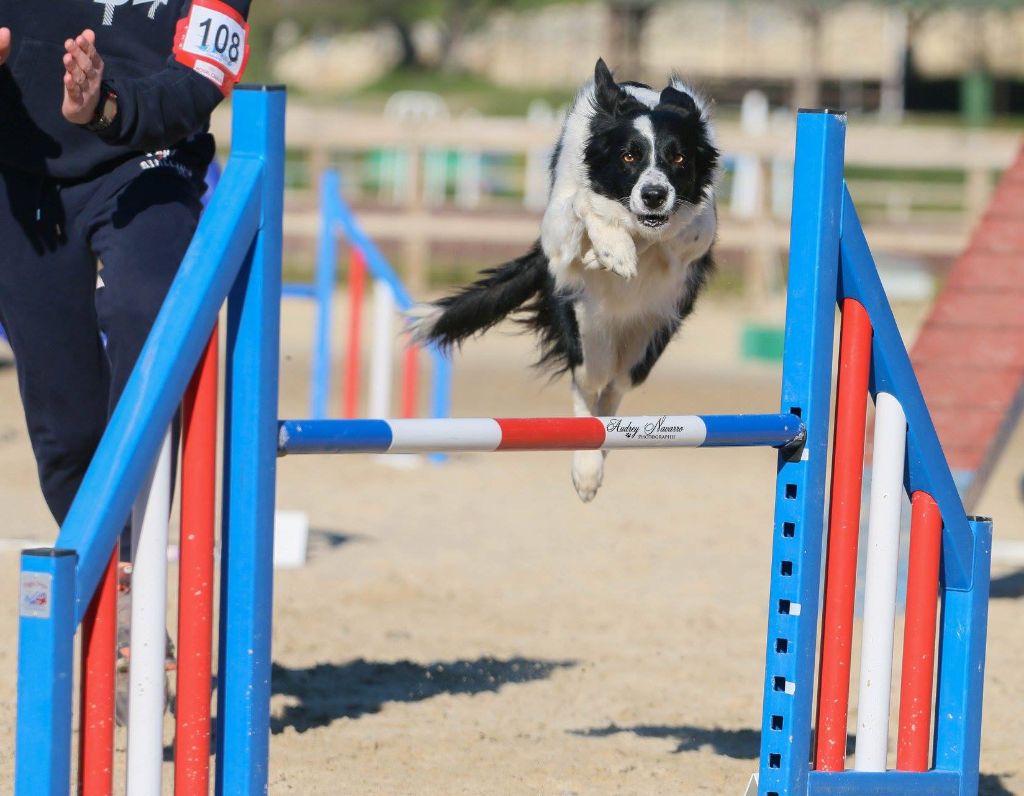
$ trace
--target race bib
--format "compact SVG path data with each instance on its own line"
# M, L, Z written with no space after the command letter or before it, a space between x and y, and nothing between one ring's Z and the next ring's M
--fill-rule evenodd
M234 85L238 82L245 68L249 53L248 37L249 27L243 18L234 8L219 0L193 0L189 15L179 21L175 38L174 51L176 60L193 69L216 84L226 96Z

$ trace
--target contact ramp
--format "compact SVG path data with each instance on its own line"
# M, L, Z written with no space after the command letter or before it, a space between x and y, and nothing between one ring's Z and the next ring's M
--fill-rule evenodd
M965 251L955 262L912 349L911 358L945 452L968 509L977 500L1024 408L1024 146L1003 176Z

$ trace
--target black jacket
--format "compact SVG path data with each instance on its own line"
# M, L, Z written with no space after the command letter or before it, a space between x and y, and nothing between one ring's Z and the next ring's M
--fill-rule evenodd
M8 62L0 67L0 163L1 167L51 175L58 179L85 179L106 171L137 153L179 147L180 156L208 164L213 154L213 140L207 133L210 113L224 96L216 84L194 69L177 61L172 50L179 21L190 14L190 0L0 0L0 26L11 28L12 48ZM96 31L96 47L105 64L104 79L118 94L118 112L113 125L101 134L89 132L67 121L62 114L64 41L87 28ZM223 0L245 18L250 0Z

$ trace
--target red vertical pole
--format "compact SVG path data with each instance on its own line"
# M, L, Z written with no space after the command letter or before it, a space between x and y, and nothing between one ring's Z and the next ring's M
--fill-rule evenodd
M218 331L215 327L185 394L182 411L182 482L179 578L178 652L174 792L176 796L207 796L209 788L210 722L213 612L217 413L218 399Z
M822 626L815 762L817 770L842 771L845 765L851 655L865 439L866 413L872 332L870 320L864 307L855 300L845 299L842 304L842 316L834 439L826 574Z
M418 373L418 349L410 342L406 347L404 353L401 407L401 416L405 418L417 417Z
M358 393L359 387L361 322L365 277L365 262L363 253L353 246L350 250L349 288L349 327L344 384L342 418L355 418L358 410Z
M929 494L917 490L912 496L912 513L906 605L896 770L922 772L928 770L932 695L936 632L936 622L941 544L942 518L937 504Z
M115 693L117 546L82 622L82 659L78 788L80 796L113 796L114 711Z

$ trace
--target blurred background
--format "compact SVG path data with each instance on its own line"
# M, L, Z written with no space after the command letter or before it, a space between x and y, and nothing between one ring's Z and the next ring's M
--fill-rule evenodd
M995 182L1014 157L1024 119L1024 8L1020 2L776 0L621 0L582 2L550 0L280 0L253 4L250 80L286 82L290 90L286 273L300 280L311 272L319 220L316 187L323 168L340 167L344 194L366 230L392 259L415 296L468 278L479 268L519 253L535 236L547 189L546 166L565 105L602 55L622 79L638 79L660 86L674 70L712 98L725 161L720 194L720 273L711 290L720 297L742 299L754 316L784 289L795 108L827 105L851 113L846 172L894 301L927 304L989 201ZM749 355L782 342L748 336ZM228 113L216 120L222 144L227 142Z

